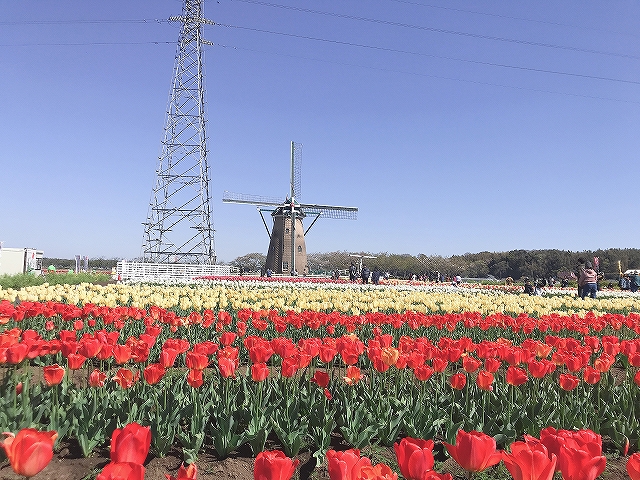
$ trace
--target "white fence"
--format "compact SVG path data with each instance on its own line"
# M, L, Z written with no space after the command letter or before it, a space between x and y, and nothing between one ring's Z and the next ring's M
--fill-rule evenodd
M118 261L116 269L116 279L121 280L159 280L164 279L191 280L197 277L208 276L229 276L232 272L232 267L228 265L194 264L169 264Z

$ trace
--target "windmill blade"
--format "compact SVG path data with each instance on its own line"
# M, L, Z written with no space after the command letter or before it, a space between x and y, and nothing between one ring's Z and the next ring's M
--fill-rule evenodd
M358 208L356 207L333 206L312 204L299 204L305 214L316 214L323 218L343 219L356 220Z
M301 174L302 154L303 144L299 143L291 142L291 194L295 199L299 201L301 197Z
M267 197L255 195L243 194L226 191L224 191L222 199L224 203L236 203L257 205L272 206L281 206L285 203L283 201L273 197Z

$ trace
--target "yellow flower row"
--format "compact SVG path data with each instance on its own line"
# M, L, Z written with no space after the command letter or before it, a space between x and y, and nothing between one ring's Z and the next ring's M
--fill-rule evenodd
M72 285L43 285L24 288L20 290L0 290L0 299L27 301L55 301L81 305L88 303L107 306L128 305L144 308L154 305L167 309L179 308L185 311L209 309L268 309L302 311L334 311L354 315L370 312L398 312L413 311L429 313L456 313L468 311L476 311L486 315L494 313L542 315L556 313L585 315L588 310L598 314L610 312L640 312L640 303L636 297L580 299L571 294L548 296L533 296L475 289L443 287L430 288L384 287L370 287L354 285L241 282L207 282L189 285L115 284L104 286L90 284Z

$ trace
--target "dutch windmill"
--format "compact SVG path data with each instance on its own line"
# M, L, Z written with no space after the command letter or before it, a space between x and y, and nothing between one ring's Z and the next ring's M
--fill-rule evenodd
M301 203L301 174L302 144L291 142L291 162L290 191L284 202L276 198L272 198L234 193L225 191L223 197L223 202L256 205L270 239L265 268L270 269L275 273L283 273L298 272L304 274L308 273L305 236L319 218L350 219L356 219L358 209L354 207L335 206ZM270 232L264 216L264 212L269 212L273 220L273 225ZM311 223L304 231L302 221L306 216L314 218Z

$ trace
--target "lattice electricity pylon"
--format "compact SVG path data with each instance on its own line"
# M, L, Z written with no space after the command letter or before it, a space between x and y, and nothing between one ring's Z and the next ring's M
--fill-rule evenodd
M185 0L181 17L170 17L170 21L182 22L174 67L174 71L161 150L145 228L142 250L142 255L145 261L161 263L216 263L211 214L205 126L204 52L203 45L212 45L203 38L203 24L215 24L203 17L204 0Z

